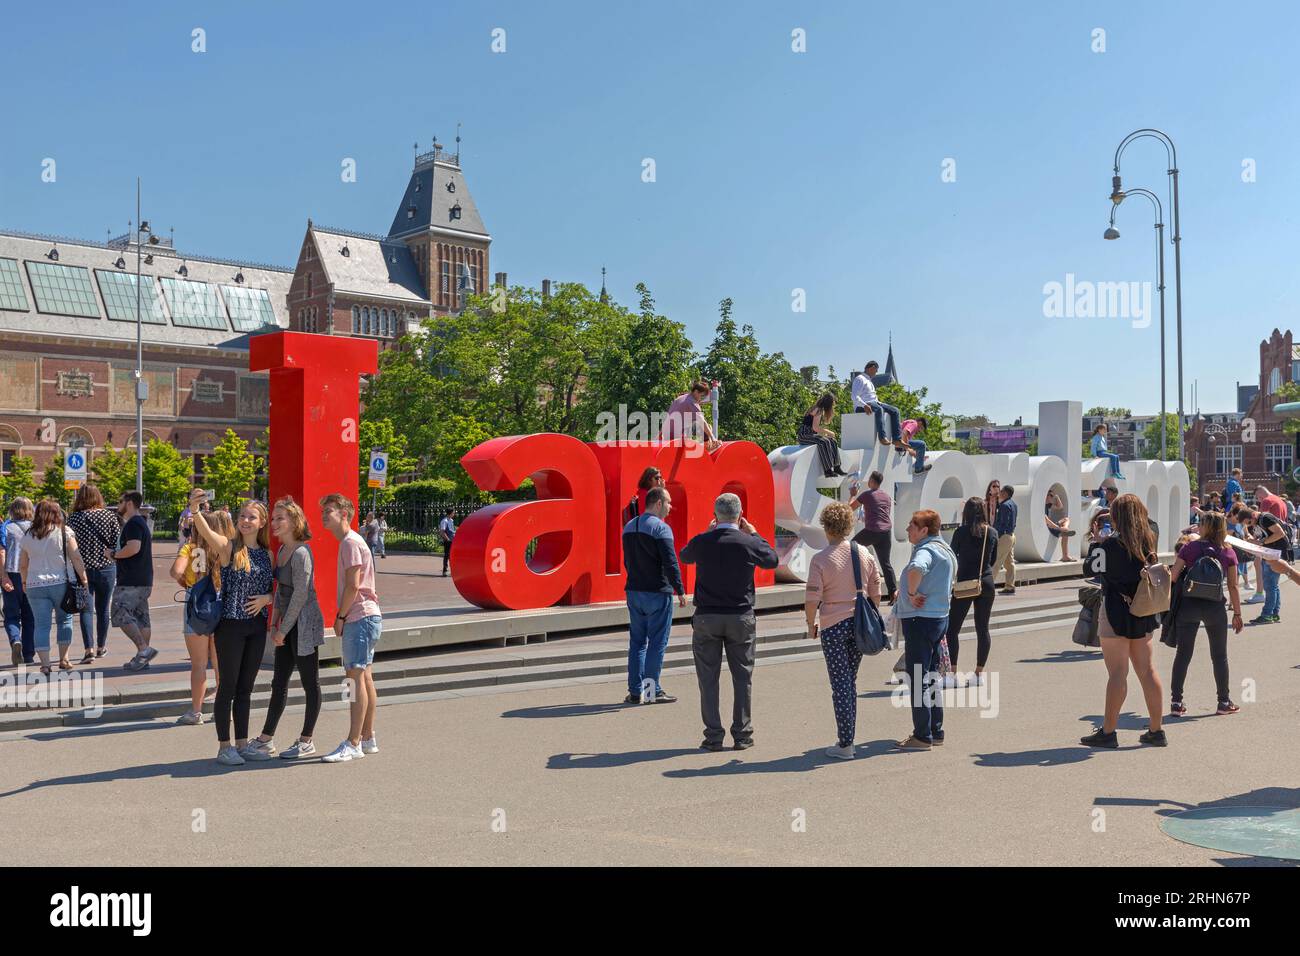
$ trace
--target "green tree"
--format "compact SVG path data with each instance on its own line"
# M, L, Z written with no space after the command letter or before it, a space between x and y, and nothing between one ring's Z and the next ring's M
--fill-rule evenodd
M218 503L229 505L233 511L248 497L257 469L257 461L246 440L238 436L233 429L228 428L223 437L211 454L203 458L205 485L215 492Z
M703 357L700 367L700 377L720 382L719 432L723 440L749 440L768 450L793 443L800 419L819 393L807 385L804 378L781 353L762 353L752 326L739 327L731 317L733 302L728 297L719 303L720 317L713 340Z
M136 467L135 452L128 450L117 450L109 442L91 461L89 467L91 481L98 487L106 502L115 503L120 499L122 493L135 487Z
M33 458L22 455L14 455L9 475L0 477L0 502L7 506L14 498L21 497L34 498L37 494L38 486L35 480L35 467Z
M1110 419L1121 418L1128 418L1132 416L1131 408L1095 406L1086 411L1085 415L1089 417L1099 416Z
M400 433L390 419L371 417L364 412L359 428L359 478L358 487L364 496L371 497L373 490L367 488L371 450L378 448L388 452L388 472L386 486L372 496L380 503L387 503L393 497L394 479L398 476L409 475L419 467L419 458L407 454L408 441L405 435Z
M878 387L877 394L884 403L893 405L899 409L900 420L926 418L927 427L917 436L925 441L929 450L949 449L959 447L953 431L954 426L951 419L945 419L941 403L928 401L928 387L908 389L896 383Z
M146 499L151 502L178 502L187 496L192 484L190 460L184 456L171 444L152 438L147 444L143 464L144 491Z
M269 461L270 447L270 430L269 425L254 441L254 448L257 464L257 472L253 481L254 496L264 501L269 493L269 471L267 465Z
M1144 428L1143 437L1146 448L1144 458L1178 461L1178 415L1172 412L1165 415L1166 440L1163 456L1160 452L1161 444L1161 425L1160 416L1156 415ZM1091 455L1090 447L1087 454Z
M48 463L43 474L43 480L37 494L41 499L50 498L56 499L65 510L70 509L74 495L73 490L64 488L64 469L63 462L56 457Z

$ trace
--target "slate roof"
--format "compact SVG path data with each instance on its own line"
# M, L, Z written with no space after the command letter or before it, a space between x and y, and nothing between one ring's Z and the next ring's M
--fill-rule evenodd
M0 340L6 332L25 332L135 343L136 322L109 319L102 288L95 271L135 273L135 249L86 240L0 231L0 259L14 260L26 305L26 311L0 306ZM266 290L278 327L289 328L287 296L293 273L292 269L187 254L165 246L144 247L155 256L153 264L141 266L141 276L180 279L236 288ZM52 263L47 254L57 242L58 265L84 268L88 271L99 317L84 317L39 312L26 263ZM199 328L177 325L171 318L164 324L142 323L142 339L149 344L240 349L244 334L231 321L225 293L217 289L226 319L224 328ZM119 256L126 261L126 269L116 267ZM152 285L161 299L161 283L156 281ZM177 274L183 264L188 270L187 277ZM242 272L245 281L237 283L234 277Z
M422 281L409 247L402 241L312 225L312 231L315 241L317 254L336 293L349 293L428 305Z
M433 153L424 154L417 161L389 232L390 237L407 236L431 229L463 233L486 240L491 238L485 227L457 162L441 158L447 154L438 151L436 160ZM452 219L452 206L460 205L460 217Z

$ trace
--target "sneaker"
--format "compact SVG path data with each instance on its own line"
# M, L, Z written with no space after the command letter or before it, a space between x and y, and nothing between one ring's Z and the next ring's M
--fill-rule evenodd
M175 722L176 725L199 725L203 723L203 716L201 712L195 711L189 711L179 717Z
M1280 622L1280 618L1276 616L1262 614L1246 623L1249 625L1258 625L1276 623Z
M734 740L733 749L737 751L741 751L749 749L754 746L754 742L752 738L747 739Z
M1170 709L1170 716L1183 716L1186 714L1187 710L1185 703L1180 700L1175 700L1171 702Z
M124 664L123 667L127 671L139 673L149 668L149 662L138 655Z
M278 752L273 740L263 741L257 738L251 738L240 752L245 759L259 761L270 760Z
M297 740L288 748L279 754L280 758L285 759L296 759L315 756L317 752L313 742Z
M711 752L720 752L725 749L723 741L715 741L704 740L700 745L701 749Z
M915 474L922 474L929 471L932 467L932 463L928 463L923 466L919 468L914 469L913 472Z
M1240 708L1230 700L1219 702L1216 712L1217 715L1227 715L1239 712Z
M970 676L968 682L968 686L975 686L977 687L985 685L985 680L982 672L973 672Z
M942 677L942 688L957 688L957 681L955 673L948 673Z
M899 741L896 745L899 749L907 750L928 751L932 749L932 743L919 739L914 736L910 736L904 740Z
M623 700L623 704L636 705L641 703L641 698L639 694L629 693Z
M363 754L368 755L378 754L379 748L376 737L373 734L370 738L361 740L361 750Z
M137 655L140 659L146 663L150 662L157 656L158 652L157 648L147 647Z
M1143 744L1160 747L1167 747L1167 739L1164 730L1154 731L1149 730L1140 736L1139 740Z
M656 694L652 702L656 704L667 704L677 702L678 698L667 693L661 689Z
M1111 749L1118 749L1118 744L1117 733L1113 731L1108 734L1099 728L1093 734L1080 738L1080 743L1087 746Z
M246 761L240 755L234 746L228 746L221 749L217 757L217 762L224 765L233 766L243 765Z
M1266 599L1265 595L1261 592L1257 592L1244 602L1246 604L1252 604L1263 603Z
M842 760L852 760L855 756L855 749L851 746L842 747L837 744L827 748L824 752L829 757Z
M347 739L339 744L336 749L322 758L323 762L343 762L362 758L364 755L363 751L358 747L353 746Z
M16 667L23 663L21 642L17 643L11 643L11 664Z
M931 744L936 747L940 747L944 745L945 737L932 737Z

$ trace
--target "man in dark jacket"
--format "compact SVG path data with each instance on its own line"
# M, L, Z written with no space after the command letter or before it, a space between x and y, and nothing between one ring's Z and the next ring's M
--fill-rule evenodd
M719 712L719 686L721 663L724 650L732 677L734 702L731 732L736 751L754 746L751 718L751 691L756 639L754 575L755 568L774 569L778 563L776 551L741 514L741 501L735 494L725 493L715 500L715 523L708 531L696 536L680 552L683 563L698 565L694 591L693 650L705 728L702 749L721 752L725 736Z
M644 512L631 519L625 526L622 537L624 560L627 576L625 588L629 615L630 642L628 664L628 693L624 703L671 703L678 700L664 691L658 682L672 623L672 600L675 593L682 607L686 602L672 531L665 521L671 509L671 498L667 489L659 485L646 492Z

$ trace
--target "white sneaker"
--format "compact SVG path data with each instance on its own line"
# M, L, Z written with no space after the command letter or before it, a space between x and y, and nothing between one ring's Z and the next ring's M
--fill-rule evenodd
M855 749L851 746L845 747L841 747L836 745L826 748L825 753L828 757L844 760L852 760L855 756Z
M283 759L295 759L304 758L316 755L316 749L312 741L303 741L299 740L278 755Z
M201 712L195 711L189 711L179 717L175 722L176 725L199 725L203 723L203 716Z
M952 673L948 673L942 679L942 686L945 688L956 688L958 685L956 675Z
M369 755L379 753L379 748L376 736L372 735L370 738L361 740L361 750L363 754Z
M217 757L217 762L225 765L234 766L242 765L246 762L233 745L221 749Z
M1253 604L1262 603L1266 600L1266 596L1262 592L1258 592L1242 603L1249 604Z
M348 740L344 740L333 752L322 757L322 762L343 762L362 758L365 754L360 748L353 746Z
M968 686L984 686L985 682L984 677L982 672L976 672L971 674L968 682Z
M277 752L273 739L269 741L262 741L257 738L251 738L240 753L245 759L262 761L271 759Z

